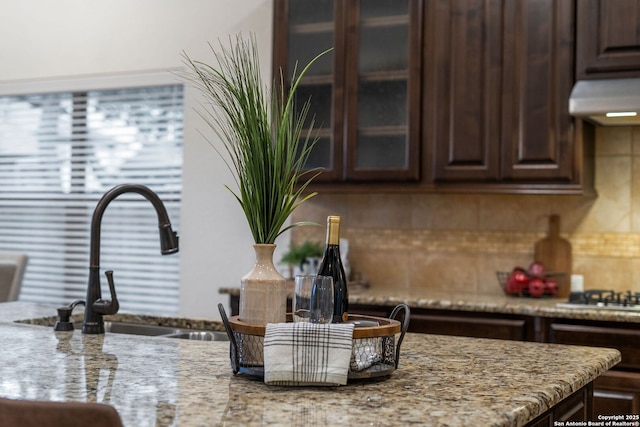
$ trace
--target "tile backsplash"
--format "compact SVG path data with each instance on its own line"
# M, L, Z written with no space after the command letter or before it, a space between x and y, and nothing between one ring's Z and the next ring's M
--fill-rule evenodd
M573 256L573 273L583 275L585 289L599 288L640 291L640 127L597 127L596 132L595 157L595 188L597 195L583 196L476 194L320 194L303 204L294 214L294 221L311 220L324 224L327 215L336 214L342 217L342 236L349 239L349 257L353 275L367 280L372 288L395 290L419 288L462 291L487 294L501 294L495 271L508 271L517 265L526 267L533 259L534 243L546 235L549 214L560 214L561 236L571 241ZM324 227L297 227L292 234L292 240L299 242L307 239L324 242Z

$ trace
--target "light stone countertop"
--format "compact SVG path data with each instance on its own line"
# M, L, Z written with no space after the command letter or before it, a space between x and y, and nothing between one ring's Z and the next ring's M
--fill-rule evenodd
M493 425L498 426L520 426L533 419L619 362L620 354L617 350L597 348L418 334L407 334L401 348L399 368L388 378L349 383L346 387L308 388L266 386L262 381L242 374L234 376L229 365L229 342L209 342L114 334L84 335L79 331L55 333L50 327L19 323L13 321L50 316L53 307L18 302L0 304L0 396L19 399L97 401L115 406L127 426L229 426L404 425L412 423L437 426Z
M482 294L455 292L432 291L427 289L409 290L388 290L367 289L349 293L349 304L375 305L393 307L401 303L406 303L411 308L419 308L441 310L456 310L476 312L511 314L559 318L640 323L640 311L609 310L595 309L572 309L557 307L557 303L566 303L568 298L537 298L509 296L502 294ZM239 288L221 288L219 293L238 296L240 292Z

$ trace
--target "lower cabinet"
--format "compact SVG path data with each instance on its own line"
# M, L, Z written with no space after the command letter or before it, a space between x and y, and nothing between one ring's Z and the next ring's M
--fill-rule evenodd
M621 352L621 362L612 370L608 371L594 382L594 413L611 415L618 414L640 414L640 331L635 323L578 321L562 319L546 320L548 335L546 341L553 343L615 348Z
M560 403L526 425L529 427L550 427L559 425L559 422L577 421L593 420L593 414L597 413L593 407L593 383L591 383L577 391Z
M594 414L612 415L617 414L640 414L640 373L614 370L610 370L598 378L594 382Z
M468 312L444 310L432 310L412 308L408 332L474 337L524 341L533 341L534 325L532 318L523 316L499 314ZM391 308L368 305L355 305L351 304L349 312L384 317L389 317Z
M614 369L607 372L594 381L592 397L586 400L574 395L557 408L563 415L554 412L537 419L532 425L540 426L553 425L553 421L582 420L592 420L591 413L605 415L640 414L640 329L637 324L617 322L598 322L490 313L444 310L415 309L411 310L411 318L409 328L411 332L499 339L542 342L599 347L616 348L621 352L622 360ZM349 310L353 312L387 317L391 309L377 306L355 305ZM589 402L586 408L582 402Z

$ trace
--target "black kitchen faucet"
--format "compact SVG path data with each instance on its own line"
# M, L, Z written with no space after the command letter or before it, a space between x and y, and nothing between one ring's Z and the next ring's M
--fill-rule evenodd
M102 216L106 208L112 200L122 194L131 192L140 194L151 202L156 211L158 217L161 248L161 254L166 255L176 253L179 249L177 233L173 231L164 205L156 193L143 185L133 184L123 184L113 188L103 195L96 207L93 214L91 226L90 257L89 278L86 297L86 301L79 300L74 302L69 306L58 309L59 318L55 330L69 330L74 328L69 320L71 312L76 305L85 305L82 333L87 334L104 334L104 324L103 315L117 314L119 307L113 277L113 271L105 271L110 291L111 300L102 300L100 281L100 240Z

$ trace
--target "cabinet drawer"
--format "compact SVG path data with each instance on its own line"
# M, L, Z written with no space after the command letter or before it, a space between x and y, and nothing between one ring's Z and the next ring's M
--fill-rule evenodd
M636 414L640 413L640 373L610 370L603 374L594 381L594 414Z
M524 341L526 337L526 323L524 319L506 319L475 317L438 315L412 314L410 323L409 330L415 332L436 334L499 339Z
M618 367L629 369L640 369L640 331L630 329L575 325L556 323L551 323L549 341L553 343L580 345L596 347L605 347L618 349L621 352L622 360Z

